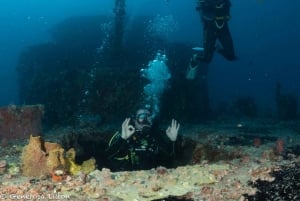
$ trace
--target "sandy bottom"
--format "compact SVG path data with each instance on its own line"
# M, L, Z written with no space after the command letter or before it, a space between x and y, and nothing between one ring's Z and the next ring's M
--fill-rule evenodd
M122 172L112 172L108 169L98 169L88 174L66 175L64 180L60 182L54 182L48 177L34 178L21 176L21 166L19 158L26 141L13 141L6 146L0 148L0 162L1 176L0 199L9 200L97 200L114 201L121 200L130 201L175 200L241 201L246 200L245 195L254 195L258 190L248 184L261 180L271 182L276 179L269 174L274 171L278 171L284 166L291 166L300 162L300 157L291 150L295 147L300 145L300 122L273 122L265 120L247 120L243 121L231 120L225 121L212 122L205 124L182 125L180 133L186 138L191 139L197 143L189 164L172 169L161 167L146 171ZM44 138L48 141L57 141L59 135L63 134L65 129L57 129L45 134ZM210 152L203 150L208 147L213 148ZM278 139L281 143L279 148ZM231 154L220 154L226 152ZM214 153L215 157L210 156Z

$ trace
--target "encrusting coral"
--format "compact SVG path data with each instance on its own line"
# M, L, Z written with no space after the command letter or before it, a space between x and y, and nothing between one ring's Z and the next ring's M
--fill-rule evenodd
M74 174L76 174L81 171L85 173L89 173L95 169L95 160L91 159L83 163L83 165L79 165L75 163L75 156L76 154L74 150L72 152L72 149L65 154L65 151L60 144L55 143L45 142L42 140L41 136L30 136L29 144L24 147L21 158L22 164L22 171L23 175L28 176L38 176L51 175L52 172L58 168L64 172Z
M96 160L93 158L90 159L83 162L82 165L79 165L75 163L75 159L76 153L74 148L70 148L66 153L66 159L69 165L69 172L73 175L75 175L79 173L80 172L86 173L87 174L91 172L96 169L95 163L96 165Z

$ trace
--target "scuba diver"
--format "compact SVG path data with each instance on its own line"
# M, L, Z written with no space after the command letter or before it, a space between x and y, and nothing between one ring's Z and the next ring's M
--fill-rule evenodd
M206 76L207 72L208 64L210 63L213 57L214 51L216 51L229 61L232 61L236 59L233 42L229 28L228 23L230 19L230 10L231 4L230 0L198 0L196 10L200 13L203 24L203 35L204 39L203 44L203 48L193 48L199 53L194 54L191 59L190 64L187 71L186 78L191 80L195 78L197 71L197 69L199 66ZM216 46L217 39L220 43L220 46Z
M176 120L172 119L171 125L167 128L165 132L161 132L156 125L151 112L147 109L139 109L136 113L135 117L131 118L126 118L122 125L122 129L121 133L118 132L110 139L108 147L106 151L108 158L111 164L109 168L113 171L147 170L159 166L166 166L170 165L175 153L175 142L177 141L178 133L180 126Z

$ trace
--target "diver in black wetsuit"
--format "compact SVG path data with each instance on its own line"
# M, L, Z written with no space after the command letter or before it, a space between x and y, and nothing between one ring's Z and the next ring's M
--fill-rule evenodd
M122 129L121 133L117 132L111 139L106 151L110 164L110 169L114 171L143 170L154 168L161 165L168 166L168 162L173 158L175 150L175 143L177 140L178 131L180 126L174 118L171 124L164 133L154 125L152 116L149 110L145 109L139 109L133 119L126 118L122 125Z
M204 37L203 45L203 49L198 48L199 53L193 55L191 59L189 67L186 76L187 79L194 79L197 71L197 67L204 68L203 72L207 73L207 65L211 62L215 50L226 58L227 60L232 61L236 59L233 42L230 31L228 26L228 22L230 18L230 10L231 4L230 0L198 0L196 9L200 13L203 24L203 39ZM221 47L216 46L217 39L220 43Z

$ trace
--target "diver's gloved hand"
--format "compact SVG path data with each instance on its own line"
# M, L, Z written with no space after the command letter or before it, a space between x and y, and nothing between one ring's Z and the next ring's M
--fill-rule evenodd
M176 120L172 119L171 125L166 129L166 134L169 138L172 141L176 141L178 135L179 127L180 129L180 125L179 122L178 124Z
M134 133L135 132L135 128L131 125L129 125L130 119L131 118L126 118L122 124L122 128L121 137L125 140L126 140L131 137Z

